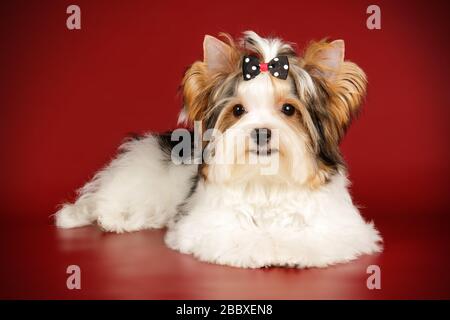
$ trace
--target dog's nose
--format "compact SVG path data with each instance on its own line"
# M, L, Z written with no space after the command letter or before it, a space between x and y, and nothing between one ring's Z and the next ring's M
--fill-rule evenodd
M271 136L271 130L267 128L256 128L251 131L251 137L255 142L258 145L263 146L267 144L270 140Z

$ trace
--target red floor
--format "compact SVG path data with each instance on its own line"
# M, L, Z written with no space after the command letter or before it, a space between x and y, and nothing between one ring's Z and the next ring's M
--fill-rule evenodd
M257 270L247 270L202 263L189 256L169 250L163 243L163 231L157 230L118 235L103 233L94 226L70 230L58 230L47 221L3 221L0 227L1 264L0 271L0 299L205 299L371 299L450 298L449 220L447 216L434 215L431 219L424 216L386 215L375 220L385 239L385 252L376 256L365 256L354 262L323 269L298 270L294 269L273 268ZM81 290L67 290L66 285L66 266L73 264L81 266ZM381 290L368 290L366 286L366 267L375 263L381 267Z

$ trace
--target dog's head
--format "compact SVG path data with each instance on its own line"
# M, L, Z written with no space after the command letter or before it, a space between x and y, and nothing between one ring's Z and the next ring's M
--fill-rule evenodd
M261 163L242 162L242 157L248 160L253 157L280 161L276 173L266 178L316 186L326 182L328 178L343 167L343 161L338 147L341 139L358 111L365 93L366 81L364 72L355 64L344 60L344 40L312 42L306 49L303 55L297 55L291 45L276 38L261 38L255 32L245 32L241 41L236 43L227 35L223 35L223 41L208 35L204 40L204 59L193 64L187 71L183 80L184 109L179 118L189 123L200 120L204 130L214 129L212 142L207 146L216 160L233 152L234 163L212 162L201 167L202 173L209 179L223 182L232 179L257 179L255 169L260 167ZM244 148L236 148L237 142L241 142Z

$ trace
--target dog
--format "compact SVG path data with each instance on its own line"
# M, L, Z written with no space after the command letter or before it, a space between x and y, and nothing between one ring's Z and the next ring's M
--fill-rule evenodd
M338 146L351 122L358 114L366 92L366 75L357 65L344 59L344 40L311 42L302 55L297 55L292 45L277 38L264 38L252 31L246 31L238 42L225 33L220 39L206 34L203 45L204 59L191 64L182 81L183 106L178 122L210 134L210 138L184 140L182 151L176 142L187 130L163 134L150 133L124 142L117 157L80 190L75 204L65 203L56 214L56 227L71 228L96 223L105 231L121 233L154 228L168 228L164 239L167 246L182 253L193 255L202 261L236 267L253 268L276 266L303 268L324 267L353 260L363 254L373 254L382 250L382 238L372 222L365 222L349 195L346 166ZM197 152L188 149L194 145Z

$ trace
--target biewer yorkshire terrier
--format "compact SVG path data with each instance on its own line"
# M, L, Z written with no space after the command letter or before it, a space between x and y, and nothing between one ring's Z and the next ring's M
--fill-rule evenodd
M346 167L339 149L339 144L352 120L358 113L366 91L366 76L356 64L344 60L344 40L312 42L302 55L297 55L291 45L277 38L263 38L249 30L237 43L226 34L222 40L206 35L203 42L204 58L189 67L182 82L183 106L179 119L185 128L166 134L150 134L124 141L118 156L79 191L79 196L75 203L63 205L56 215L56 226L70 228L96 223L104 230L118 233L166 227L165 243L171 248L196 257L202 261L245 268L257 268L266 266L323 267L352 260L363 254L369 254L381 251L381 238L373 224L365 221L353 203L348 190ZM180 139L193 128L196 134L183 144Z

